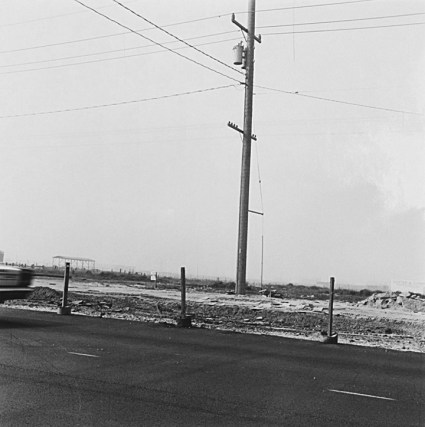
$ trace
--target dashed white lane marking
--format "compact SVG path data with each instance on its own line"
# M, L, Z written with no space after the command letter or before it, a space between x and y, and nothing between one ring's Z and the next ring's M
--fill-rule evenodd
M366 394L352 392L339 390L329 389L329 391L339 393L353 395L359 396L372 398L386 400L392 401L396 401L396 399L379 396Z
M100 356L88 354L73 352L69 352L67 353L81 356L92 357L96 358L100 357Z

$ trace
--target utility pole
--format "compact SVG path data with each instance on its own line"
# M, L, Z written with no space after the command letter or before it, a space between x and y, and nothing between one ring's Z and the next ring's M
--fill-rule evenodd
M237 266L236 286L235 293L241 295L245 294L246 290L247 241L248 231L249 198L250 176L251 150L251 139L257 139L252 134L253 96L254 66L254 48L255 40L261 43L261 38L255 37L255 0L249 0L248 21L248 28L246 28L236 21L233 14L231 21L243 31L247 33L247 45L244 51L244 68L246 68L245 85L244 118L243 138L240 191L239 218L238 239ZM234 125L229 123L229 126L236 130L241 131Z

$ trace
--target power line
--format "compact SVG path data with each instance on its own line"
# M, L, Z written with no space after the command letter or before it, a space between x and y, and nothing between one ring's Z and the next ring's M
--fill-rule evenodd
M67 41L47 44L35 46L26 47L22 48L7 50L0 51L0 54L12 53L31 50L42 49L42 48L58 46L77 43L106 38L112 37L119 36L132 33L129 31L118 33L112 34L99 36L95 36L81 39ZM145 31L143 30L136 30L139 31Z
M37 112L19 114L11 115L6 115L0 116L0 119L13 118L35 116L77 111L87 110L94 109L131 104L171 98L182 96L195 94L214 91L228 88L232 87L236 87L236 85L226 85L224 86L214 87L206 89L202 89L161 96L148 98L116 102L115 103L101 104L89 106L85 106L79 107Z
M125 32L117 33L113 34L98 36L68 41L41 45L9 50L1 51L0 50L0 54L4 54L17 52L24 51L40 49L48 47L52 47L70 44L78 43L95 40L112 37L124 35L131 34L130 30ZM239 32L234 30L233 31L229 31L207 35L194 37L188 39L191 40L197 38L202 38ZM151 28L147 29L135 30L140 32L145 31L151 30ZM175 43L173 42L166 42L163 44L171 43Z
M369 17L352 19L329 21L321 21L273 25L258 26L257 28L276 28L290 26L314 25L323 24L369 20L382 19L420 15L424 15L425 12L420 12L418 13L393 15L376 17ZM118 36L129 34L131 34L131 31L119 32L121 33L110 34L79 39L61 42L8 50L0 51L0 54L12 53L16 52L40 49L44 48L84 42ZM62 59L74 59L79 57L83 57L107 53L112 53L124 50L132 50L150 46L149 44L144 46L106 51L83 55L79 55L49 60L38 61L7 65L0 65L2 68L7 67L33 64L59 60ZM226 15L213 15L215 16L201 18L164 25L161 27L163 28L175 26L217 18L221 17ZM232 30L223 32L188 38L187 40L191 40L228 34L239 32ZM47 19L69 15L68 13L51 17L41 18L39 19ZM139 32L153 30L154 28L137 29L136 31ZM175 43L170 41L162 43L164 44ZM79 14L84 12L75 12L71 14ZM300 7L310 7L310 6L297 6ZM310 5L312 7L321 5ZM269 33L269 35L273 35L276 33ZM278 33L281 34L290 34L288 33ZM224 41L231 41L229 39ZM239 71L233 68L235 71ZM32 21L24 21L28 22Z
M12 64L0 65L0 68L4 68L21 66L38 64L42 63L81 58L100 55L119 52L128 51L147 48L156 45L154 44L149 44L141 46L128 47L117 49L98 52L69 56L50 59L34 61L19 63ZM222 35L232 33L237 33L240 31L234 30L233 31L229 31L200 36L192 37L187 40L194 40ZM219 43L226 41L232 41L238 39L228 39L210 42L198 45L198 46ZM172 44L178 42L172 41L167 42L162 43L164 44Z
M15 49L7 50L0 51L0 54L5 54L18 52L31 50L42 49L42 48L58 46L77 43L100 39L112 37L124 35L131 33L128 31L124 32L118 33L113 34L97 36L90 37L86 38L67 41L47 44L27 47ZM137 31L143 31L142 29Z
M407 26L424 25L425 22L417 22L415 23L394 24L374 26L363 27L341 28L331 29L313 30L282 32L264 33L263 36L287 35L297 34L316 33L331 32L346 31L361 30L376 29L380 28L401 27Z
M55 15L53 15L46 17L37 18L29 20L11 23L6 24L2 24L1 23L0 28L6 27L9 27L18 25L27 24L40 21L58 18L61 17L79 14L84 13L84 11L80 11L76 12L73 12Z
M0 54L14 53L16 52L40 49L48 47L52 47L89 41L124 35L132 33L132 30L118 33L91 37L55 43L33 46L22 48L0 51ZM374 26L372 27L365 27L341 29L317 30L309 30L297 32L264 33L266 35L280 35L298 33L320 32L331 31L339 31L361 29L382 28L387 26ZM315 22L303 23L287 24L264 26L256 27L259 28L268 28L290 26L311 25L342 22L347 21L354 21L355 19L350 20L342 20ZM186 40L192 40L202 38L234 33L240 32L235 30L200 36L189 38ZM389 26L418 25L423 25L423 21L419 23L394 24ZM111 53L119 50L113 50L97 53L89 54L86 56L106 53ZM163 27L184 24L186 22L181 22L182 23L170 24ZM374 18L370 17L371 18L359 18L358 20L378 19L378 17ZM134 30L138 32L151 30L151 28L146 29ZM134 48L119 49L122 50L128 50L136 49ZM175 43L173 42L164 42L163 44ZM13 66L11 65L2 65L1 67ZM186 21L187 22L194 22L198 20ZM229 39L223 41L230 41L234 39ZM22 64L15 64L18 65L27 65L24 63ZM208 19L206 18L201 18L199 20ZM379 17L379 19L385 18L387 17ZM39 62L48 62L49 60ZM149 47L147 45L142 47Z
M361 3L375 1L377 0L352 0L351 1L335 2L331 3L327 3L308 5L296 6L277 8L259 10L256 12L260 13L263 12L267 12L283 10L290 10L294 9L311 8L320 7L335 6L349 4Z
M346 22L363 21L367 20L388 19L413 16L425 15L425 12L420 12L418 13L404 14L373 17L355 18L351 19L347 19L327 21L306 22L300 23L283 24L275 25L269 25L257 27L258 28L275 28L293 26L311 25L315 25Z
M161 53L165 50L156 50L158 51L140 53L129 55L118 56L110 58L105 58L79 62L67 64L54 65L43 67L34 68L19 70L15 70L0 72L0 75L5 74L9 74L22 73L36 71L51 69L63 68L65 67L81 65L102 62L111 61L121 59L125 59L147 55ZM228 39L212 42L203 43L198 45L199 46L209 45L231 41L240 40L233 38L232 39ZM188 49L184 46L176 48L172 51L186 49ZM82 58L85 55L81 55ZM20 65L25 65L23 64L17 64ZM71 59L71 57L67 59ZM78 56L74 57L77 58Z
M10 53L44 48L89 41L123 35L131 33L133 31L126 31L126 32L97 36L86 38L48 44L28 47L9 50L0 51L0 54ZM327 3L323 4L299 6L282 8L260 10L256 12L265 12L269 11L293 9L304 8L310 8L351 3L356 3L368 1L376 1L374 0L357 0L355 1L350 1L335 3ZM213 19L220 18L228 14L220 14L207 17L199 18L191 20L168 24L161 26L164 28L208 20ZM53 18L82 13L83 12L71 12L73 13L57 15L49 17L41 18L34 20L26 21L10 24L5 25L15 25L27 23L39 20L51 19ZM139 32L153 30L153 28L146 29L135 30ZM237 13L246 13L244 10ZM98 8L105 8L110 6L104 6Z
M5 24L1 24L0 28L13 26L31 23L41 21L53 19L84 13L83 11L78 11L76 12L72 12L44 17L23 21ZM351 3L356 3L368 1L375 1L373 0L359 0L355 1L348 1L337 3L332 3L313 5L300 6L274 9L259 10L256 12L265 12L269 11L290 9L299 8L306 8L326 6ZM205 17L171 24L163 25L165 27L176 26L191 23L204 21L223 17L228 15L226 14L219 14L213 16ZM98 9L102 9L112 7L110 6L99 6ZM246 13L246 11L241 11L237 13Z
M255 87L276 92L284 93L290 95L292 95L309 98L323 101L349 105L366 108L391 112L401 113L413 115L418 115L422 116L425 114L421 113L408 111L382 107L374 106L346 101L339 100L328 98L305 94L297 92L289 91L257 85Z
M215 15L207 17L193 19L191 20L178 22L176 23L164 25L162 26L163 28L167 27L176 26L197 22L219 18L221 18L225 16L227 16L227 14L218 14L220 15Z
M157 29L172 37L182 43L189 47L226 67L243 75L244 73L240 71L220 60L205 52L190 44L186 41L180 38L161 27L128 7L117 0L112 0L112 1L131 13L136 16L153 26Z
M0 24L0 28L13 26L31 23L41 21L52 19L60 18L65 16L69 16L78 14L85 13L85 11L75 11L77 12L72 12L55 15L28 20L24 21L5 24ZM108 5L104 6L99 6L99 9L110 8L111 6L112 5ZM131 2L134 1L138 1L136 0L127 0Z
M44 48L77 43L113 37L129 34L133 31L126 31L124 32L110 34L79 39L61 42L47 44L16 49L0 51L0 54L12 53L17 52ZM192 20L175 23L164 25L163 28L168 27L176 26L190 23L202 21L219 17L224 15L216 15L210 17L200 18ZM137 32L141 32L154 30L154 28L145 28L136 30ZM227 33L236 32L234 31L228 31ZM75 13L81 13L80 11ZM225 34L225 32L221 33Z
M240 84L245 84L232 77L212 68L184 55L177 52L158 42L157 42L150 38L128 27L116 20L106 15L87 5L79 0L73 0L88 9L110 21L118 25L147 40L185 59L202 67L222 76L239 83Z
M20 25L40 21L59 18L61 17L74 15L84 13L87 11L76 11L78 12L73 12L55 15L39 18L18 22L6 24L0 24L0 28L5 27ZM197 22L214 19L216 18L220 18L228 14L220 14L217 15L206 17L175 23L164 25L162 26L165 27L175 26L182 25ZM99 6L98 9L103 9L112 7L109 5L107 6ZM127 0L127 2L132 2L132 0ZM136 1L138 0L133 0Z

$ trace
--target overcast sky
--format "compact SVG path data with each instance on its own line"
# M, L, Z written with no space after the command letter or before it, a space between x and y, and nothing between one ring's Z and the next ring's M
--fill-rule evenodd
M0 247L7 261L51 264L54 255L94 258L98 266L132 266L136 269L178 273L181 265L192 275L235 278L241 154L240 134L226 126L229 120L243 127L244 71L233 65L232 47L244 38L231 19L231 12L246 26L248 0L121 1L139 17L110 0L81 0L98 14L71 0L21 0L0 2L0 160L1 180ZM252 146L250 209L264 212L264 216L250 215L247 276L251 281L260 279L261 238L264 234L264 281L316 282L333 276L346 283L366 283L396 280L425 281L425 78L425 0L322 1L318 0L257 0L257 34L262 34L262 44L256 44L254 114L253 127L259 141ZM211 56L199 53L144 21L142 16ZM100 13L135 31L136 35Z

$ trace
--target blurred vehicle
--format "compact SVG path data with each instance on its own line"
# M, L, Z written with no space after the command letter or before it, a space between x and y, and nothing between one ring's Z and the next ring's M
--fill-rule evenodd
M6 300L15 299L23 299L28 297L33 290L31 287L33 276L33 270L27 268L23 268L1 264L0 265L0 303L2 303Z

